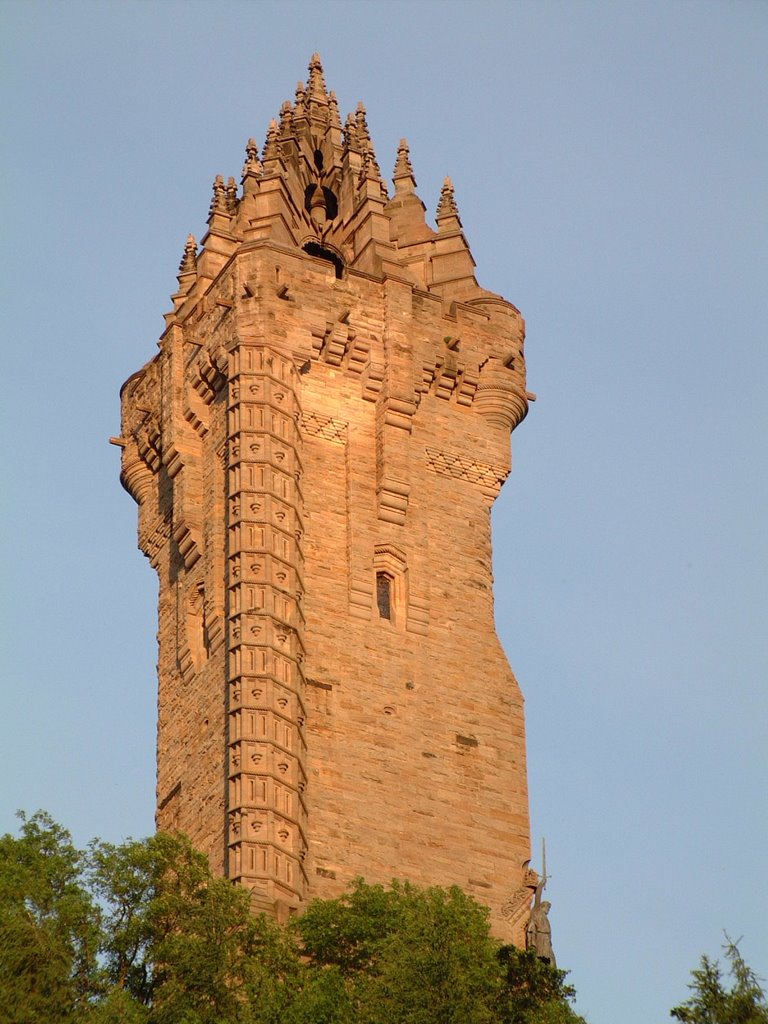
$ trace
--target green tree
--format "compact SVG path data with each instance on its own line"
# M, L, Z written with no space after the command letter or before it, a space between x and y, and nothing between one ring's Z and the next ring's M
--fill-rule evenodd
M487 910L459 889L419 888L408 883L369 886L360 879L339 899L315 901L286 928L252 911L248 891L212 875L207 860L184 836L160 833L146 840L112 844L94 841L85 854L74 847L69 834L42 812L22 820L21 835L0 838L0 1010L4 1024L270 1024L524 1024L584 1024L569 1006L573 991L564 981L565 975L528 952L502 946L490 935Z
M145 1019L152 1024L268 1024L279 1019L287 978L301 971L301 962L294 943L272 920L251 914L249 892L211 874L207 859L184 836L159 833L148 840L120 845L92 844L92 884L106 907L102 949L116 1012L127 1012L128 1006L137 1020ZM136 1011L137 1005L146 1009L143 1019ZM125 994L119 1001L117 991Z
M567 973L538 958L533 950L524 950L508 945L501 948L498 954L499 961L505 973L505 983L501 999L501 1019L506 1024L581 1024L583 1018L576 1014L570 1005L575 995L575 989L565 981Z
M581 1020L568 1005L574 991L563 983L564 973L540 961L533 953L500 946L490 935L487 910L459 889L421 888L395 881L389 888L357 880L349 892L336 900L314 901L294 924L310 966L315 972L333 970L344 982L348 1002L339 999L336 1006L340 1022L349 1011L354 1021L363 1024L502 1024L578 1024Z
M42 1022L78 1022L84 1019L101 986L97 958L100 930L100 913L83 880L85 856L73 846L70 834L42 811L28 817L20 813L21 833L18 838L8 834L0 837L0 1006L8 1024L38 1024Z
M699 968L692 970L692 982L688 985L693 994L688 1000L670 1011L671 1016L687 1024L768 1024L768 1005L765 994L756 975L745 962L738 948L738 943L732 941L726 934L725 955L729 963L729 973L732 979L732 986L726 989L719 963L702 956Z

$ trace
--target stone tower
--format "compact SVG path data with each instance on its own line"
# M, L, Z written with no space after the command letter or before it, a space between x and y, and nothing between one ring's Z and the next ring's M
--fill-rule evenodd
M159 575L158 828L183 830L208 854L213 868L250 888L256 906L284 917L312 897L336 895L358 874L373 882L404 876L422 884L458 885L489 906L496 933L521 943L535 875L528 870L529 828L522 696L494 631L489 509L510 469L510 433L527 412L522 319L514 305L478 286L450 180L442 186L434 230L426 221L405 141L398 148L391 197L376 161L362 104L341 124L335 93L327 91L319 58L313 55L305 83L270 124L262 154L250 139L240 184L217 177L203 242L187 241L158 354L122 386L122 482L139 506L139 545Z

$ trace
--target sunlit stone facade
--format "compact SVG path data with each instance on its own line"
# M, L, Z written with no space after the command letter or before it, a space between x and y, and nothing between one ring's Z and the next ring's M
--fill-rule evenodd
M342 123L316 55L306 82L270 125L262 154L250 139L240 185L217 177L202 245L189 236L158 354L122 388L122 481L139 505L139 544L159 576L158 827L186 831L218 870L251 889L255 906L285 917L311 897L338 894L357 874L375 882L403 876L424 884L457 884L489 906L496 933L521 943L535 877L529 870L529 826L522 696L497 638L493 616L490 507L510 469L510 433L527 413L522 319L514 305L478 286L450 180L444 182L434 228L427 223L404 140L398 149L391 196L378 168L362 105Z

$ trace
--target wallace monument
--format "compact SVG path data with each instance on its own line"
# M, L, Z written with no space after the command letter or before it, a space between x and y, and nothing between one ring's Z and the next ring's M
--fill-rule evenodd
M444 181L433 228L426 220L405 140L398 146L391 193L376 161L362 104L343 121L316 54L307 80L269 125L263 150L249 139L241 181L216 177L205 236L187 241L158 353L122 387L122 482L138 504L138 544L159 575L157 826L187 832L216 870L250 889L255 907L285 919L315 897L338 896L357 875L375 883L403 877L422 885L457 885L489 907L497 936L523 946L538 876L531 870L523 700L494 628L489 510L511 468L510 434L528 412L521 316L512 303L478 285L450 179Z

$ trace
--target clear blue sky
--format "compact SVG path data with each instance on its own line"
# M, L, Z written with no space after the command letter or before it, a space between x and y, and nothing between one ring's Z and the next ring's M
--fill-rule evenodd
M540 397L514 438L514 471L495 510L497 628L526 694L532 819L536 845L546 835L555 949L579 991L579 1007L594 1024L650 1024L666 1020L701 952L717 953L726 927L762 976L768 975L768 741L767 345L768 4L755 2L385 3L13 2L0 3L2 26L3 258L3 699L0 720L0 832L15 828L14 809L46 807L83 842L95 834L114 840L151 831L154 805L155 579L135 547L136 509L118 484L119 452L106 439L119 431L118 386L155 351L186 235L203 233L213 176L239 174L248 135L260 139L317 48L344 114L363 99L382 170L391 170L400 136L409 138L420 195L433 212L444 175L451 174L481 283L513 300L527 318L529 386Z

